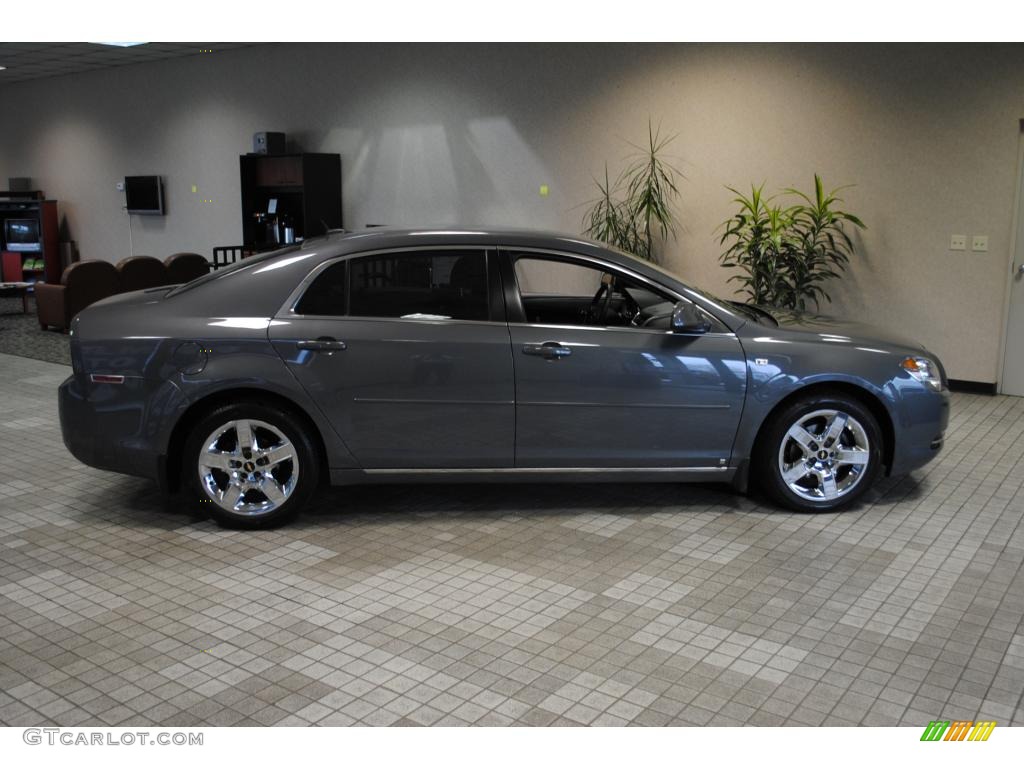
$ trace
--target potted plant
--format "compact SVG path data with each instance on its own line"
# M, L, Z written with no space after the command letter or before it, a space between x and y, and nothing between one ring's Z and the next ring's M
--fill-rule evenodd
M782 193L798 199L793 205L783 206L764 196L763 185L752 188L749 197L729 188L736 196L737 212L723 223L720 245L729 245L720 257L722 267L741 270L728 281L740 283L742 292L751 303L806 312L812 302L816 310L823 300L832 300L824 285L844 272L855 249L845 225L861 228L866 227L858 217L836 207L842 201L837 194L841 188L826 193L819 175L815 174L813 197L790 187Z
M647 147L637 147L630 165L611 183L606 164L604 181L594 180L600 195L591 204L583 220L585 234L650 261L656 261L655 243L659 239L663 242L674 235L679 220L672 206L679 193L676 178L682 175L664 157L664 149L675 137L662 137L649 121L649 141Z

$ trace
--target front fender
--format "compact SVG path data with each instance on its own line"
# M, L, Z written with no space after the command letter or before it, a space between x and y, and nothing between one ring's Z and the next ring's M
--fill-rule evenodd
M878 405L890 422L882 428L892 427L892 433L898 433L900 425L909 421L904 404L907 383L917 384L899 377L893 354L858 351L844 345L822 353L820 344L793 344L781 345L776 342L743 339L747 360L748 387L743 419L737 433L732 456L732 465L745 468L751 456L757 437L770 414L782 403L795 394L808 388L829 385L852 388Z

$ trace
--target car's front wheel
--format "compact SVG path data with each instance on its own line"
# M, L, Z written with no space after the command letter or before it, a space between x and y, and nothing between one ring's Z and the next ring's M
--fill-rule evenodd
M799 398L774 415L766 426L754 458L764 489L775 501L794 510L808 512L828 511L849 505L867 491L878 475L882 462L882 434L876 418L857 400L840 395L818 394Z
M194 427L185 445L184 470L201 508L225 527L252 529L277 526L293 518L314 493L319 479L319 463L316 450L303 424L291 414L255 402L217 407Z

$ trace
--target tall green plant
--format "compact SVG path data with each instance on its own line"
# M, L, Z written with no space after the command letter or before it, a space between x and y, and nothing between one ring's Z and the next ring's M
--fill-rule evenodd
M655 243L659 238L663 242L675 234L678 221L672 205L679 194L676 178L681 176L678 170L665 159L664 150L676 136L662 137L649 120L649 140L646 147L637 147L627 168L611 184L606 164L604 182L594 180L600 195L591 204L583 220L585 234L596 239L613 245L647 260L656 262Z
M596 240L614 245L630 253L636 253L642 249L640 233L636 225L636 221L628 204L616 198L616 187L610 183L606 164L604 183L595 180L600 196L593 202L584 219L585 233Z
M810 300L818 307L822 298L831 301L831 297L822 286L830 280L839 277L845 270L854 251L852 240L844 228L846 222L857 228L866 228L857 216L835 208L843 200L836 195L843 187L825 193L820 175L814 174L814 197L791 188L785 191L803 201L794 207L791 228L794 252L794 258L790 274L791 296L787 305L803 312Z
M755 304L771 303L767 300L785 292L784 278L788 247L789 212L771 204L772 198L765 198L762 186L752 186L750 195L746 196L735 189L729 188L736 196L733 201L740 209L722 225L724 231L719 244L732 243L720 257L722 265L728 268L738 268L740 272L731 276L728 282L737 282L742 286L741 291Z
M787 207L773 203L774 198L765 198L762 186L752 188L749 198L729 187L738 196L733 200L739 207L738 211L723 223L720 245L729 245L719 258L723 267L739 269L729 280L740 283L742 292L751 303L807 311L811 302L816 309L823 299L832 300L823 285L840 276L854 251L853 244L844 227L847 223L861 228L865 226L857 216L835 208L842 201L837 195L838 189L826 194L819 176L814 174L815 189L813 197L794 189L786 189L784 194L795 196L799 202Z

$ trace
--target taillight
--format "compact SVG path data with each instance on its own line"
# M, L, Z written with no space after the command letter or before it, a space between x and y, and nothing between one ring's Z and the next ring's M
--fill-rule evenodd
M123 384L125 380L125 375L101 374L91 374L90 377L91 382L99 384Z

